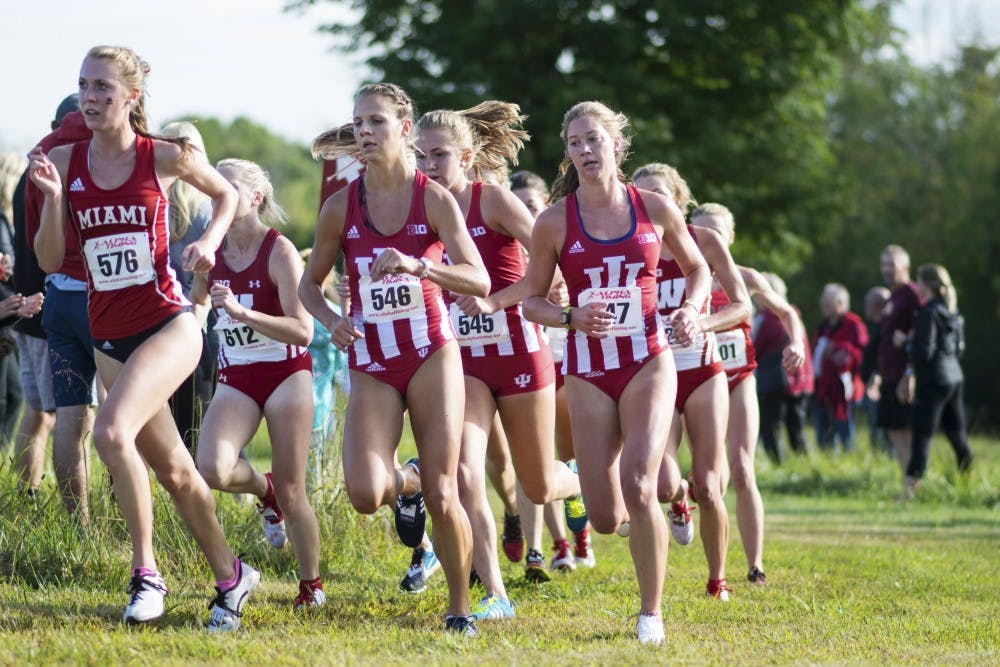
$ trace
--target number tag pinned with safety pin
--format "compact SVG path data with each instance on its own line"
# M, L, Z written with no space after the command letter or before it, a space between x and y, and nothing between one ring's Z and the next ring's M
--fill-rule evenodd
M359 291L362 303L362 312L364 321L375 324L410 318L423 313L426 308L420 279L409 274L384 275L379 281L372 281L369 276L362 276L359 281Z

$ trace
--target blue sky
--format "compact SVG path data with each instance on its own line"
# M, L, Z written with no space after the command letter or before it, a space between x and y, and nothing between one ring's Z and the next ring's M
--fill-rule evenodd
M57 102L75 89L79 64L88 48L99 43L127 45L137 50L151 65L148 108L153 126L189 112L229 119L243 114L288 138L306 143L325 128L349 120L352 93L365 75L361 59L331 51L331 38L316 31L316 26L348 12L334 3L322 2L305 14L282 12L282 0L91 0L85 3L74 0L0 1L0 44L4 48L6 116L0 124L0 149L25 152L46 132ZM1000 43L1000 0L904 0L896 10L896 21L910 33L906 48L917 63L940 62L952 55L955 38L967 39L977 34L992 43Z

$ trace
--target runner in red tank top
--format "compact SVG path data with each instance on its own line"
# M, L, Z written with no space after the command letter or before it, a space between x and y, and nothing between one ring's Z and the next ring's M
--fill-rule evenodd
M208 195L213 201L213 218L202 238L184 250L184 268L205 272L212 267L215 251L231 222L237 197L225 180L204 161L193 159L184 141L148 137L144 107L144 86L149 67L131 50L119 47L93 47L83 62L79 80L80 105L88 127L94 132L90 143L53 149L48 157L40 150L33 151L29 168L33 181L46 198L34 247L42 266L60 266L66 247L65 227L71 224L83 243L88 272L91 324L97 343L96 365L108 392L94 423L94 444L113 477L117 499L133 542L131 595L123 617L126 622L143 623L162 615L166 586L156 568L152 536L153 523L147 462L171 495L177 508L211 565L218 589L208 627L211 632L238 628L243 602L259 581L259 572L235 559L217 521L212 492L197 471L166 406L169 396L196 367L201 349L199 325L173 292L174 279L166 265L165 188L180 177ZM69 222L65 218L66 200L74 210ZM76 156L70 181L71 156ZM117 303L128 303L128 311Z
M699 314L699 325L706 335L689 348L672 343L678 370L679 392L689 392L687 400L675 402L675 414L660 472L658 491L661 502L672 502L668 514L673 535L681 544L689 544L694 533L687 502L688 489L699 505L701 519L699 528L708 566L707 595L728 601L729 591L725 577L725 563L728 544L728 515L725 505L725 440L728 398L722 369L715 352L714 329L719 326L730 326L750 315L750 305L746 289L722 238L714 232L688 227L688 232L694 239L715 276L732 297L733 304L720 312L709 315L708 299L693 303ZM661 261L660 294L661 313L669 314L682 304L688 304L687 284L670 257ZM683 188L671 187L658 168L667 166L654 163L641 168L632 176L636 185L667 196L683 192ZM682 480L677 455L681 439L681 414L688 433L692 460L692 473L688 480ZM676 201L681 208L686 208L687 200Z
M218 386L204 418L197 453L198 469L212 488L233 493L251 493L258 497L266 537L273 547L283 547L286 541L285 520L299 567L299 594L294 603L295 610L324 605L326 598L319 576L319 528L306 491L305 480L313 410L311 358L306 348L312 337L313 321L297 297L297 287L303 270L301 259L292 243L268 225L286 222L285 212L277 205L267 172L255 163L229 158L218 163L218 170L240 195L234 219L209 274L196 274L191 298L217 309L220 344ZM273 471L262 475L238 455L258 430L262 416L266 421L271 446Z
M708 298L709 270L686 230L680 212L668 198L626 187L619 167L628 154L627 119L599 102L581 102L565 113L562 131L566 153L552 195L558 202L539 216L534 229L526 284L525 312L529 318L547 326L567 325L571 330L566 359L566 387L582 490L594 530L609 534L630 519L630 548L635 564L641 599L637 633L640 643L663 643L664 633L660 606L667 558L667 527L656 497L656 479L673 413L661 407L673 403L676 392L675 371L656 308L655 277L661 242L676 256L687 278L692 300L700 301ZM697 331L694 311L682 307L670 321L678 342L688 343ZM558 263L569 289L571 306L563 309L546 299Z
M517 152L527 135L521 128L518 106L490 100L466 111L434 111L424 115L417 124L418 167L451 192L465 213L467 227L491 276L491 293L488 297L458 296L451 301L451 318L462 347L466 400L459 479L462 500L473 527L473 564L487 594L472 611L480 619L513 617L514 611L503 584L496 549L496 527L486 493L485 474L487 441L495 413L499 413L510 448L513 465L523 489L535 503L570 497L578 502L579 484L577 477L554 457L554 370L550 351L537 324L527 321L521 313L524 268L523 243L530 243L532 216L514 195L501 186L470 181L466 173L481 175L517 158ZM489 121L489 133L478 132Z
M363 86L355 96L353 125L336 128L315 139L313 152L328 159L361 153L367 171L349 188L338 192L325 201L318 220L314 247L298 290L303 304L331 333L331 340L342 349L351 349L351 388L345 422L343 457L347 492L356 510L368 514L395 501L397 531L407 546L418 546L423 536L422 492L435 527L436 550L449 582L448 631L475 635L475 621L469 614L470 526L457 492L457 470L461 441L464 392L460 355L440 297L440 289L485 297L489 292L489 279L464 224L457 203L445 189L413 170L407 144L414 120L411 98L398 85L381 83ZM327 304L320 287L343 249L352 297L352 317L339 317ZM395 454L408 409L420 460L397 469ZM378 379L384 371L405 382L386 382ZM438 565L434 553L427 553L427 570ZM441 264L442 242L452 265ZM359 366L364 354L376 355L366 367Z
M765 585L767 581L762 562L763 540L763 507L754 470L754 460L760 427L759 406L753 369L756 365L754 349L749 337L749 320L743 320L736 328L716 329L729 378L729 419L726 433L728 463L736 499L737 522L748 563L748 581ZM805 338L804 327L798 314L785 299L775 292L761 274L752 268L739 266L739 271L751 296L762 306L778 316L791 342L782 353L782 362L787 369L792 370L802 367L805 351L802 342ZM734 221L731 212L722 205L709 203L699 207L692 213L691 222L694 227L715 230L730 246L734 238ZM713 291L713 309L729 302L723 290Z

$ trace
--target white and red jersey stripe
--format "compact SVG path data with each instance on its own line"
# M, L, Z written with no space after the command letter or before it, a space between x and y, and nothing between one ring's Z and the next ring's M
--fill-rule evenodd
M664 319L665 329L670 339L670 328L666 318L683 305L687 299L686 288L686 279L675 259L668 260L660 259L658 267L657 286L659 312ZM691 370L708 366L720 361L716 335L711 332L699 332L690 345L682 346L674 343L672 338L670 343L677 371ZM703 317L709 315L709 302L700 304L699 315ZM692 227L688 225L688 230L697 245L697 237Z
M571 306L581 308L581 298L607 290L608 297L600 300L616 312L616 325L622 325L621 334L601 339L590 337L577 330L570 331L563 360L563 374L584 376L626 367L657 353L668 344L657 310L656 271L661 249L659 234L650 221L640 195L634 187L627 186L632 218L631 229L620 238L609 240L596 239L588 234L580 217L577 198L574 192L566 197L566 234L558 262L567 285Z
M350 184L347 211L342 239L351 297L350 316L365 337L356 340L349 350L349 364L355 367L402 356L425 357L432 344L437 345L455 338L440 288L430 280L421 280L408 275L387 276L375 284L370 282L369 274L372 263L385 249L392 248L417 258L425 257L436 263L442 263L444 249L442 243L428 223L424 201L427 179L423 173L416 171L409 213L404 225L392 235L381 235L369 221L365 205L363 175Z

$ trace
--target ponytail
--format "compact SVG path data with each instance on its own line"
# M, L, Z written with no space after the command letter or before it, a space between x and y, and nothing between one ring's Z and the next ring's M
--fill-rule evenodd
M472 150L471 168L476 180L483 180L490 174L506 173L507 163L518 165L518 153L531 136L521 126L526 117L521 114L517 104L491 100L461 111L437 110L424 114L417 123L417 130L444 129L449 131L453 139L461 148Z

